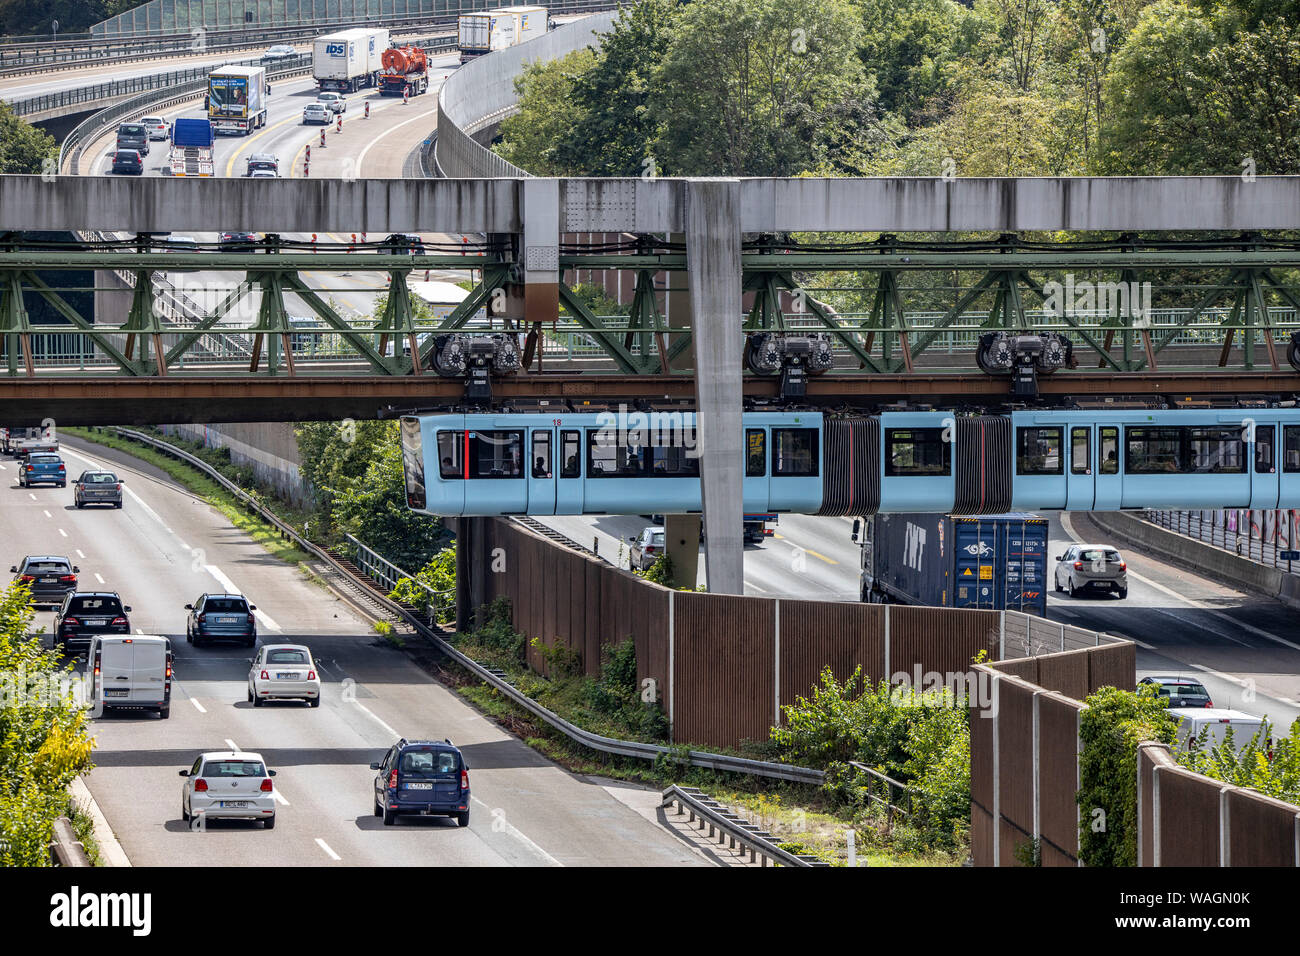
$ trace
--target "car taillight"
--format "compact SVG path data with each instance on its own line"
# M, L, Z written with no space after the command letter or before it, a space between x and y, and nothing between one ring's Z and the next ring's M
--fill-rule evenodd
M122 487L120 482L116 484L115 490L121 491Z
M395 767L391 772L388 784L388 789L396 789L398 784L398 773Z
M60 580L65 583L74 583L75 585L77 579L75 575L68 574L70 575L61 575Z
M317 680L316 675L314 670L309 670L307 677L307 680L312 681Z
M1213 708L1214 706L1213 702L1207 700L1206 705L1205 703L1205 708Z
M205 779L200 778L195 781L194 789L198 792L206 792L208 789Z
M1119 570L1122 571L1126 571L1126 562L1121 561L1119 564Z
M197 617L197 623L201 624L205 623L206 615L201 613Z
M25 574L21 576L21 581L25 583L29 583L35 580L35 576Z
M460 786L462 790L467 790L469 786L467 771L463 770L462 769L461 774Z
M268 793L272 792L273 787L271 779L267 778L262 781L260 788L261 791Z
M59 464L58 471L63 472L65 471L65 467L63 464Z
M111 626L128 626L128 622L126 618L122 616L114 618L112 622Z
M655 546L651 545L647 545L644 549L645 553L649 554L655 552Z
M260 680L270 680L269 675L267 671L263 669L260 674Z
M1073 565L1074 569L1078 570L1082 570L1084 566L1082 561L1075 561Z
M66 617L62 622L64 626L70 625L75 626L79 626L80 624L79 620L73 617Z
M30 471L34 471L34 465L30 464L26 465L26 470L30 472Z

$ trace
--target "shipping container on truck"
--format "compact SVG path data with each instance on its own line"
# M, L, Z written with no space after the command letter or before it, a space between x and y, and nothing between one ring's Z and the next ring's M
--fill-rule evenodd
M260 66L225 66L214 70L209 74L208 105L208 118L215 133L247 134L266 125L267 116L266 97L266 69Z
M173 176L210 177L214 175L214 136L212 124L208 119L177 118L170 129L171 146L169 155L170 171Z
M511 6L475 13L461 15L458 21L458 43L461 63L493 51L504 49L545 34L549 28L549 14L546 7L536 6Z
M387 29L357 28L317 37L313 44L313 75L317 82L319 90L346 93L377 85L380 72L383 68L382 59L384 51L389 48L389 33Z
M1040 516L1024 513L987 516L900 513L880 514L855 525L861 550L861 597L862 601L974 609L1015 610L1040 616L1046 616L1048 521Z

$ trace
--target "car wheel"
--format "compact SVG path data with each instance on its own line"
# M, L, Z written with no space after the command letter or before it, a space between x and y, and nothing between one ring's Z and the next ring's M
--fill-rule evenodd
M123 507L122 501L117 501L119 502L114 503L114 508L119 509Z
M1063 589L1059 581L1059 576L1054 574L1054 579L1053 583L1054 591L1058 593L1062 592Z
M158 709L158 712L160 719L165 720L169 719L170 713L170 705L164 705Z
M308 705L314 708L319 707L321 703L321 697L317 696L308 700Z
M191 820L191 815L186 808L183 800L182 803L182 808L181 812L182 820L187 823Z
M1118 595L1121 600L1127 598L1128 592L1128 588L1122 588L1118 590Z
M79 510L83 508L83 503L79 500L75 500L74 503L75 507Z
M397 818L397 814L385 807L382 812L384 826L391 826L396 824Z
M275 823L275 815L273 814L269 817L264 819L263 823L264 825L264 829L269 830L274 829Z
M1073 598L1078 598L1079 591L1075 584L1075 583L1072 577L1068 583L1069 594Z
M245 641L245 646L250 647L254 647L256 643L256 638L255 636Z
M455 814L456 821L459 827L464 828L469 827L470 817L470 813L467 811Z
M254 694L252 697L252 702L254 707L259 707L263 705L263 700L259 697Z
M193 643L193 636L191 630L187 627L186 635L186 639L187 643Z
M252 691L251 687L247 689L247 700L251 703L255 703L255 698L253 690Z

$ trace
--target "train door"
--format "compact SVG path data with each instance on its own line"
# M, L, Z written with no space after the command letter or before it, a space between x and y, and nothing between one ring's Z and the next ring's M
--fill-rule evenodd
M1096 450L1096 427L1089 425L1071 425L1069 429L1066 486L1067 490L1065 507L1066 511L1089 511L1093 509L1095 498Z
M554 428L533 428L531 432L531 444L529 456L528 503L527 512L533 515L552 515L556 513L557 499L557 480L554 466L555 432Z
M1062 510L1067 507L1067 482L1069 450L1068 427L1060 416L1013 412L1012 419L1014 428L1013 441L1014 470L1012 507L1018 511Z
M1253 443L1251 451L1252 466L1250 508L1270 510L1278 508L1280 481L1277 450L1278 426L1273 423L1255 425L1248 437Z
M1287 509L1300 509L1300 424L1285 424L1280 426L1281 432L1280 443L1281 457L1279 471L1279 507Z
M1120 453L1120 429L1118 425L1098 425L1095 430L1096 435L1094 496L1092 509L1096 511L1121 511L1123 486L1122 457Z
M768 436L766 427L750 427L745 429L744 471L743 486L743 506L745 513L766 513L770 510L767 444Z
M584 496L583 461L581 430L562 428L558 430L558 442L553 470L557 476L554 502L556 514L584 514Z
M527 430L517 425L517 420L505 419L498 422L486 416L466 416L465 448L466 470L464 515L473 516L489 516L527 513L529 464L526 457L529 450L526 444Z

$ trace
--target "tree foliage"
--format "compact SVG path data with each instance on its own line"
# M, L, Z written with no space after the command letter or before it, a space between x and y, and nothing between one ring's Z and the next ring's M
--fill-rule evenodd
M501 143L495 149L506 160L536 176L564 176L569 170L564 160L556 157L571 140L569 133L572 121L572 102L576 80L591 69L596 59L594 52L587 47L557 60L527 64L523 73L514 80L520 111L505 119L500 126Z
M46 171L46 160L58 158L58 147L53 137L17 116L8 104L0 103L0 174L34 174Z

